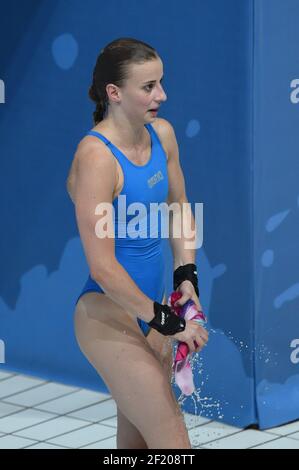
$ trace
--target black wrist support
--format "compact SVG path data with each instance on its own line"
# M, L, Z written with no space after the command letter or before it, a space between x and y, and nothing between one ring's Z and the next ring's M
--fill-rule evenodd
M186 325L186 321L175 314L168 305L162 305L157 302L154 302L154 311L155 317L147 324L165 336L169 335L173 335L179 332L184 331Z
M175 291L177 288L183 281L188 280L193 284L195 291L197 296L199 296L198 283L197 268L195 264L190 263L179 267L174 271L173 276L173 286Z

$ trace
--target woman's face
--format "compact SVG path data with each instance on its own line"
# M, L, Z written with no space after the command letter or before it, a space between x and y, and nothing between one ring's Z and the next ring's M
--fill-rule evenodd
M152 120L158 115L151 112L150 109L158 108L167 98L161 83L163 76L163 64L160 58L146 62L143 64L132 64L130 67L130 77L126 82L125 86L120 89L121 103L124 112L133 120L143 120L147 122Z

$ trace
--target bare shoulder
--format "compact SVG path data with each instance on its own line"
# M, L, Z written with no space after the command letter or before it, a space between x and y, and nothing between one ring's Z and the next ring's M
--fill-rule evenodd
M169 121L164 118L156 118L153 124L153 126L156 126L162 133L169 132L174 132L173 126L172 125Z
M101 172L102 170L113 175L114 180L116 180L116 167L113 156L111 154L105 143L93 136L84 136L82 140L78 143L69 172L67 179L67 190L72 201L75 202L75 191L76 181L79 171L96 171Z
M174 141L176 141L175 132L173 127L170 122L163 118L156 118L156 119L153 124L152 124L159 137L164 149L167 153L167 157L169 158Z
M85 135L79 143L74 157L74 160L94 159L96 163L100 162L113 163L113 159L111 153L111 152L105 143L97 137L89 135Z

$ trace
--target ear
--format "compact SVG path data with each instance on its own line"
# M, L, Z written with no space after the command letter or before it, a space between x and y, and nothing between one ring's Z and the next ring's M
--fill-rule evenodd
M120 90L117 86L112 84L108 84L106 87L106 92L111 101L118 103L121 101Z

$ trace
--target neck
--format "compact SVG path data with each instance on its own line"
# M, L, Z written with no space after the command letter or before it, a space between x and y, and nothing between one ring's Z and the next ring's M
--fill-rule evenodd
M102 122L115 132L117 139L121 144L122 147L130 149L133 148L143 147L145 138L144 122L137 122L129 121L125 116L121 115L114 116L109 114Z

